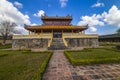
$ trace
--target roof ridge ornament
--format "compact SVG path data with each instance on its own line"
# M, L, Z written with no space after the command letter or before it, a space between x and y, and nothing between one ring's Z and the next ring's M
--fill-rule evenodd
M88 28L90 26L88 24L84 27Z
M24 24L24 27L28 27L28 25L26 24Z
M68 14L66 17L72 17L72 16Z

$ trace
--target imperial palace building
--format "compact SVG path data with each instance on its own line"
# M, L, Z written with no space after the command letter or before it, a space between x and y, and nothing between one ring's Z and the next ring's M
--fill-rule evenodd
M85 34L85 30L88 29L88 25L82 26L76 26L71 24L72 18L72 16L68 16L70 15L64 17L56 16L42 16L41 19L43 23L41 24L43 25L39 25L33 26L25 25L25 29L29 31L29 34L27 35L13 35L13 41L12 48L16 48L20 49L19 48L23 49L28 48L43 48L51 50L64 49L71 49L85 47L97 47L98 45L98 35L96 34Z

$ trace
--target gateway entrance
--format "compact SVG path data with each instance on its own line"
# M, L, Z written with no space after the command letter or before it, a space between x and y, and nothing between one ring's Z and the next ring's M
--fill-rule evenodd
M53 34L53 38L62 38L62 33L60 32L54 32Z

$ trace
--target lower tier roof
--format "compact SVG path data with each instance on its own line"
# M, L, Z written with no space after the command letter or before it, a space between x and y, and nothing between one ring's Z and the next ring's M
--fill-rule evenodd
M89 27L85 26L70 26L72 25L66 26L50 26L42 25L44 26L41 25L39 26L25 26L25 29L32 31L37 30L35 31L39 30L37 31L44 30L77 30L82 31L87 29Z

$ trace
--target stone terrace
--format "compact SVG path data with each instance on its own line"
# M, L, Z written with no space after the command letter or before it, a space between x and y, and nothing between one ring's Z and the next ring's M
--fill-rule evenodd
M56 50L51 58L51 59L45 72L43 76L43 80L115 80L117 79L115 78L120 77L120 64L105 64L95 65L89 66L91 65L81 66L72 66L67 59L64 54L62 50ZM120 78L118 79L117 80L120 80Z

